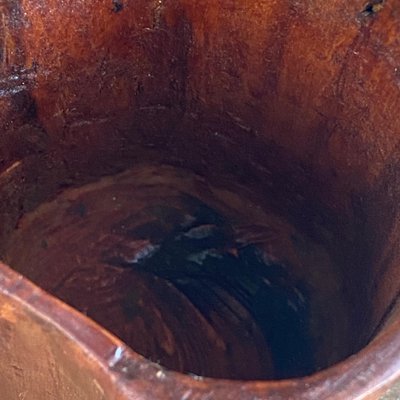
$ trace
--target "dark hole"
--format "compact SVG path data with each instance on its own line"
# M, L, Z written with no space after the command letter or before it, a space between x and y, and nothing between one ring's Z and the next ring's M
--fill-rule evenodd
M384 0L374 0L376 1L369 2L364 8L362 12L363 15L367 16L372 15L376 13L382 9L384 2Z
M122 11L124 7L124 5L122 1L123 0L113 0L113 12L117 13Z

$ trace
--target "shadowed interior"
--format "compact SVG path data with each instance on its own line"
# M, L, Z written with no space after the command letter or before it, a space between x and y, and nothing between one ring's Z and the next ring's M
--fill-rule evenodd
M77 308L116 334L135 350L153 360L175 370L220 378L253 379L279 379L307 374L331 364L352 352L350 310L342 274L324 246L294 227L270 208L262 207L250 200L245 187L233 183L231 190L210 186L205 179L189 171L160 165L140 165L125 172L76 189L64 191L52 202L46 204L21 219L9 242L13 245L5 252L8 264L22 268L25 275L51 293Z
M393 58L398 50L382 26L397 23L386 8L378 19L349 3L343 4L334 24L329 22L326 7L337 8L337 2L312 7L286 2L260 2L251 7L245 2L205 1L196 6L192 1L63 3L46 1L46 9L56 9L57 13L46 12L42 2L14 1L4 8L6 37L3 33L0 100L1 158L0 192L2 228L0 234L1 257L12 267L114 332L140 353L175 370L210 376L249 379L273 379L305 375L338 362L363 347L374 335L397 296L399 175L396 128L399 103L396 84L377 89L379 80L388 81L390 59L378 51L384 42ZM384 113L378 110L379 92L385 92ZM367 59L374 63L374 68L363 67Z

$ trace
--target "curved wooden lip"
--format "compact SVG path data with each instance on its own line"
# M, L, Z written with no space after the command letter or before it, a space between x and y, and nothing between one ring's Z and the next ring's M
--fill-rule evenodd
M0 262L0 292L31 312L36 317L60 331L64 335L72 340L91 358L96 362L96 367L115 382L122 399L128 399L134 393L137 399L174 399L187 400L195 396L199 399L266 399L345 399L351 393L352 400L376 398L400 377L400 321L391 324L382 333L360 352L337 364L330 368L304 378L279 381L236 381L205 378L169 371L137 354L116 337L89 318L43 290L5 264Z

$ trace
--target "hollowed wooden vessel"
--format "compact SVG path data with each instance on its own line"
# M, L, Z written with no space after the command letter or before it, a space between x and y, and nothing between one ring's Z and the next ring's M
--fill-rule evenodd
M388 398L397 398L395 383L400 377L400 328L396 302L400 288L400 45L400 5L395 1L340 1L150 0L8 0L0 3L0 222L0 399L169 399L173 400L328 399L378 399L389 389ZM265 211L246 213L250 203L277 216L283 234L270 246L275 257L294 261L294 279L305 282L312 310L321 317L312 325L314 366L297 371L279 370L267 348L260 345L260 364L250 362L258 356L250 342L228 333L217 344L205 338L200 315L191 327L187 302L179 303L182 319L161 292L158 278L143 286L149 301L148 314L160 309L159 326L172 328L172 338L165 350L169 358L147 346L149 338L160 333L132 320L140 338L128 343L116 320L101 320L107 301L97 314L85 291L96 283L96 269L83 276L68 275L61 246L46 260L45 256L56 244L85 243L49 227L78 223L85 227L93 209L107 199L107 182L124 182L125 171L137 171L144 165L146 173L133 172L131 183L155 179L161 171L180 182L178 186L192 195L195 191L206 205L229 203L233 214L242 213L252 224L261 223ZM97 187L89 206L77 200ZM229 257L238 257L242 248L223 249ZM186 180L185 173L194 174L202 189ZM67 217L58 224L56 203ZM123 284L110 287L116 293L122 293ZM177 203L187 210L185 203L173 196ZM224 339L231 342L230 357ZM126 345L105 328L124 339ZM193 334L195 344L186 339ZM208 187L218 188L209 195Z

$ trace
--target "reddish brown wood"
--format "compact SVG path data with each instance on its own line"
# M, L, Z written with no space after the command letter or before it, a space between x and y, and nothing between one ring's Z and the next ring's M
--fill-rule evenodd
M399 205L400 201L399 130L400 6L394 1L287 1L169 0L73 1L11 0L0 2L0 255L4 259L11 249L20 252L12 237L21 217L69 187L78 187L143 163L174 165L202 176L212 185L226 189L230 184L245 185L247 198L259 205L268 197L276 213L324 245L333 259L342 261L343 291L348 295L351 335L347 335L349 348L362 350L337 365L306 378L283 381L240 382L199 379L165 370L143 359L93 322L27 281L7 266L1 264L0 307L0 398L77 399L268 399L338 399L349 398L376 399L399 378L400 331L395 302L399 291L400 231ZM9 265L28 277L30 262L23 265Z

